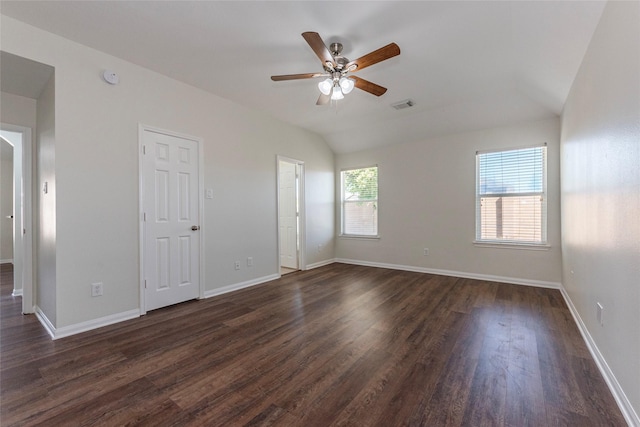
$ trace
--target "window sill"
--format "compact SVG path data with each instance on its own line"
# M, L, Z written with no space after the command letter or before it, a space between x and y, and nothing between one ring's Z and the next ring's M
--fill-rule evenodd
M547 243L523 243L511 242L489 241L474 241L472 245L479 247L495 248L506 249L527 250L542 251L547 251L552 247Z
M341 234L337 237L346 239L365 240L380 240L380 236L378 235L374 236L358 235Z

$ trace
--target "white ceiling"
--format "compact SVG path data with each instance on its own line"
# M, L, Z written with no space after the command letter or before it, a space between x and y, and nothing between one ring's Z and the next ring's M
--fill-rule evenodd
M1 13L161 73L249 107L264 110L278 118L322 135L336 153L349 152L376 146L420 140L444 134L474 130L558 116L563 105L606 1L355 1L345 2L311 1L274 2L218 1L82 1L1 1ZM339 40L344 46L343 54L352 60L393 41L401 47L401 55L358 72L358 76L389 88L380 98L356 89L335 107L317 107L317 80L271 82L270 75L322 71L320 62L300 34L305 31L317 31L327 44ZM405 110L393 110L390 105L410 97L416 106Z

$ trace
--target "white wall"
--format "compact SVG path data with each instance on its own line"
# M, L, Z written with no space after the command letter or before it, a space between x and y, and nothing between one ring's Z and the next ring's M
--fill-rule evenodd
M34 254L36 269L34 281L36 283L35 290L36 304L54 326L57 318L57 264L56 260L57 244L56 197L57 193L56 164L55 105L55 72L46 85L37 101L36 118L36 167L34 191L37 230L35 237ZM47 194L44 193L43 188L45 181L47 185Z
M640 415L640 334L638 327L640 316L640 2L608 2L566 102L562 120L562 206L563 284L588 331L636 412ZM599 325L596 317L596 302L604 304L604 326Z
M59 328L139 308L138 213L138 123L204 138L205 187L214 189L214 199L205 201L205 216L202 230L205 240L205 290L210 290L277 274L276 185L276 155L283 155L304 161L306 169L307 263L312 264L333 258L333 208L334 166L332 153L321 137L278 121L263 113L249 110L211 94L89 48L2 16L2 50L55 67L56 309L55 326ZM120 74L120 84L112 87L101 80L102 70L109 68ZM104 297L90 298L90 284L97 281L104 282ZM234 271L234 261L254 257L254 267ZM314 250L320 242L328 249L320 253Z
M336 156L336 170L378 164L379 170L379 240L336 239L336 257L375 263L384 263L447 271L453 274L484 275L516 279L520 282L559 286L561 275L559 183L559 119L448 136L421 142L398 145ZM475 154L477 150L508 148L538 144L548 142L548 240L552 248L541 251L478 247L472 244L475 238ZM340 223L340 207L336 206L337 225ZM429 248L429 256L423 256L423 248Z
M0 153L0 262L10 262L13 258L13 221L6 217L13 215L13 147L3 139L0 143L5 146Z
M12 94L5 92L0 92L0 122L3 123L35 129L36 123L36 100L29 98Z

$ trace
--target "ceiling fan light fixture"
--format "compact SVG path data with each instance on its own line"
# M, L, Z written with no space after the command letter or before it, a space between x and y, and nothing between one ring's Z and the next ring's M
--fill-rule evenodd
M331 99L334 100L340 100L344 98L344 96L340 86L337 85L333 87L333 90L331 95Z
M323 95L329 95L331 92L333 86L333 82L332 79L328 78L318 83L318 87L320 91Z
M345 95L350 93L353 89L355 85L355 81L353 79L345 77L341 77L339 81L339 84L343 94Z

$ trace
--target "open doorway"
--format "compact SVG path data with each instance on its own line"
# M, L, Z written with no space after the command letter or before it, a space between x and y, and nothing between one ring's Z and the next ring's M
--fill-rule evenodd
M304 166L303 162L278 155L277 161L278 233L279 263L279 274L283 275L303 269L303 247L304 214L303 210Z
M3 262L9 262L13 264L13 278L14 288L12 294L16 296L22 296L23 302L23 313L33 313L32 270L32 242L31 237L32 231L31 222L32 218L31 201L31 129L19 126L4 124L0 124L0 136L2 147L2 206L1 210L2 232L1 241L2 253L0 257ZM11 183L8 187L6 184L7 178Z
M22 312L26 314L35 312L36 296L40 293L39 305L55 306L55 296L53 292L45 297L40 292L39 278L40 265L34 265L35 258L46 259L35 254L41 246L39 240L42 236L41 218L42 198L36 183L40 177L41 151L36 149L45 134L48 159L53 160L55 151L54 137L55 133L55 72L54 67L0 50L0 60L2 119L0 130L21 134L14 142L14 189L14 216L13 220L14 250L13 256L14 266L14 293L19 294L22 289ZM47 262L55 261L55 242L47 248L52 248L53 256L46 256ZM55 222L47 231L49 236L55 236ZM55 203L51 203L46 206L51 211L55 211ZM51 166L52 177L55 175L52 161L46 164ZM48 276L51 283L55 286L55 277Z

